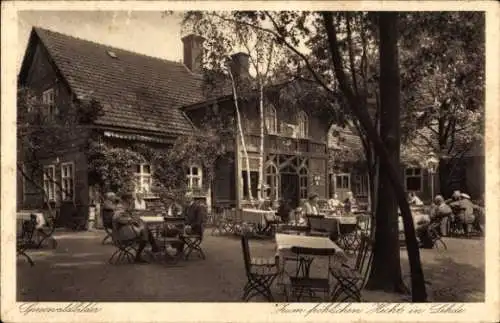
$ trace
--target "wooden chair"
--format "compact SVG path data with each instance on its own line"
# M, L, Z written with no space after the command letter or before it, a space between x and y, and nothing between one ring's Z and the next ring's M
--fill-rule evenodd
M358 247L360 242L360 235L358 231L358 222L354 223L339 223L339 232L338 243L346 252L351 252L355 251Z
M335 252L335 249L322 249L298 247L292 247L291 252L297 256L298 262L298 268L296 276L290 276L290 292L292 297L295 297L298 302L306 291L310 297L315 297L315 292L322 292L325 298L329 296L331 283L330 282L331 259ZM304 268L304 266L310 267L313 259L319 256L324 256L328 257L328 265L326 277L311 277L309 274L309 268Z
M353 267L343 262L340 266L333 267L331 271L333 277L337 280L337 284L332 293L332 301L336 301L344 293L344 297L340 301L344 301L351 298L359 302L361 301L361 291L366 283L371 265L373 253L372 254L373 242L369 236L362 234L360 241L360 245L357 251L356 261Z
M194 252L196 252L201 259L205 259L206 257L201 247L201 244L203 240L204 230L204 226L202 226L201 233L202 234L182 234L181 237L182 241L185 243L184 254L186 260L188 259L190 255Z
M251 258L250 253L248 238L246 235L242 235L241 240L245 270L247 278L247 283L245 284L242 298L245 302L258 295L264 296L269 301L274 301L271 289L272 284L278 275L279 273L278 263L279 259L277 255L275 258Z
M113 253L108 261L111 264L116 264L126 259L128 263L134 262L135 257L137 252L137 248L140 241L138 236L134 238L124 240L119 238L115 224L113 227L111 235L113 244L116 248L115 252Z
M174 255L170 255L167 251L167 247L171 246L175 248L178 245L182 245L184 242L181 236L184 231L184 218L180 217L164 217L165 222L159 225L149 226L149 229L155 240L160 252L162 252L165 260L169 261L173 261L175 263L179 260L184 256L184 252L178 252ZM177 233L174 235L169 233L169 228L173 228ZM153 258L156 258L156 254L153 254Z
M429 224L428 229L429 238L431 239L433 248L440 249L440 244L446 251L447 247L447 246L443 239L442 239L440 231L441 223L439 222L433 222Z

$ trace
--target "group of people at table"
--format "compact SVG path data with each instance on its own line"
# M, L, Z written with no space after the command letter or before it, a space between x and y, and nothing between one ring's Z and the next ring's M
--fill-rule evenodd
M103 218L111 218L113 234L116 239L124 241L128 240L137 239L138 245L135 262L142 263L146 262L142 257L143 250L149 243L153 253L158 252L159 248L151 229L148 225L134 210L136 196L130 193L122 195L120 198L113 192L108 192L105 197L102 210ZM195 202L191 194L186 194L186 204L181 214L185 221L184 232L180 232L178 228L174 226L164 225L160 234L167 237L173 237L185 234L191 234L202 235L207 212L203 204ZM177 243L172 243L172 247L179 252L183 252L185 243L180 239Z
M440 228L436 232L443 236L448 235L450 226L457 230L461 230L464 234L468 235L474 226L480 232L484 230L482 227L485 219L480 219L478 214L484 214L484 212L473 213L475 209L482 210L482 207L474 204L471 200L470 196L457 190L453 192L452 197L446 201L442 195L437 195L434 199L433 204L430 209L428 215L420 217L416 223L416 232L422 248L432 248L433 244L429 230L432 224ZM408 198L410 205L419 207L425 204L414 194L410 193Z
M338 199L338 195L336 194L330 199L326 203L324 207L320 207L320 201L317 194L310 195L308 199L301 201L300 205L296 209L290 208L290 201L282 201L279 206L276 213L280 218L283 223L292 223L296 225L303 226L307 225L307 220L306 216L311 215L315 216L324 215L326 216L331 215L339 216L340 215L350 214L357 209L357 204L356 200L351 192L348 192L346 198L343 202ZM299 216L296 220L294 217L295 214Z

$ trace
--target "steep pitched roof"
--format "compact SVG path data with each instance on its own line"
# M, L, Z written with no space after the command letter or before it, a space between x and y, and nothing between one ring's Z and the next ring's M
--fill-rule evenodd
M51 58L74 93L78 98L87 97L97 99L104 106L104 114L95 122L101 125L122 127L140 130L147 130L161 133L184 134L193 131L193 126L189 120L179 108L186 105L205 100L202 88L203 80L201 76L191 73L182 63L174 62L152 57L117 48L96 43L40 28L35 27L32 32L38 37L47 50Z

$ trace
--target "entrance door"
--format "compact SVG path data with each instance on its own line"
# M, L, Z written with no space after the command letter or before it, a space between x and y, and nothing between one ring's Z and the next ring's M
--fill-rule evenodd
M285 200L291 200L291 206L294 208L298 206L299 188L299 179L297 174L283 173L285 174L281 174L281 197Z
M342 202L347 196L347 192L351 191L350 174L348 173L340 173L334 175L334 182L335 192L338 196L338 197Z

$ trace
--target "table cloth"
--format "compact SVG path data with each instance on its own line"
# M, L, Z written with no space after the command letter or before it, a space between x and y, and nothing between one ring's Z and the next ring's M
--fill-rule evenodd
M268 221L272 221L276 219L275 211L264 210L250 209L242 209L241 214L241 221L243 222L255 224L266 225L266 220Z
M280 274L278 278L278 283L283 283L284 274L285 258L292 257L295 255L290 251L292 247L314 248L321 249L331 249L335 250L335 255L334 257L340 261L346 261L346 256L342 248L341 248L327 237L308 236L288 234L283 234L277 233L275 237L276 243L277 254L279 257L279 262Z

